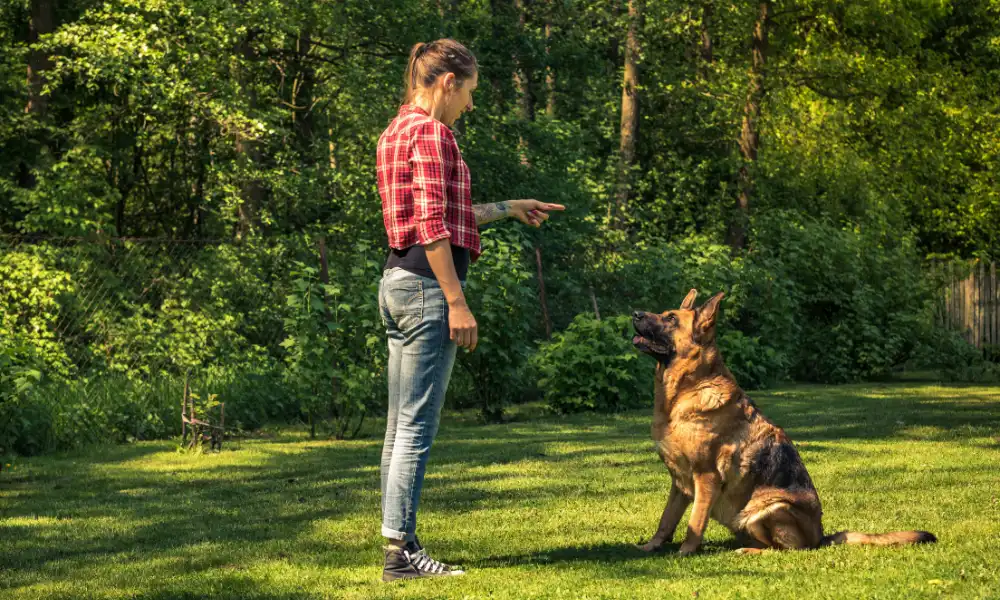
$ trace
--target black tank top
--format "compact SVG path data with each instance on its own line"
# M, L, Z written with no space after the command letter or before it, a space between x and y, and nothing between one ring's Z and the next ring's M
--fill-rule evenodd
M434 279L436 278L427 259L425 247L418 244L402 250L391 248L384 268L387 269L398 267L415 274ZM465 281L470 261L470 251L466 248L460 247L452 244L451 249L454 266L459 280Z

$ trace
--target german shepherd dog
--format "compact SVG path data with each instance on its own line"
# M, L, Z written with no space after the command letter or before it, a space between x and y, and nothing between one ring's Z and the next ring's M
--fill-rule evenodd
M904 531L882 534L867 534L845 531L825 536L823 531L819 496L797 451L784 431L763 415L743 391L723 362L716 344L715 327L722 292L695 309L696 290L691 289L679 309L658 314L635 311L633 346L657 359L652 437L673 481L657 531L641 549L653 552L672 540L678 524L689 503L694 505L680 554L688 555L698 551L710 516L733 532L743 547L738 552L755 553L767 549L809 549L841 543L853 544L894 545L935 542L935 535L924 531Z

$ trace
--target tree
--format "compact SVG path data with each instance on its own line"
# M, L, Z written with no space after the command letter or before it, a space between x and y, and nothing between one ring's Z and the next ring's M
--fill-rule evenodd
M759 14L754 26L751 48L752 58L748 85L739 140L739 147L743 160L739 173L739 191L735 211L731 218L726 243L735 251L743 249L747 241L747 225L749 221L754 186L753 167L758 155L761 106L765 93L764 80L770 23L770 0L764 0L759 3Z
M47 98L43 93L43 87L45 83L44 73L53 66L46 50L35 47L30 50L28 57L27 73L29 92L29 99L25 109L27 113L40 116L45 114L47 109ZM29 44L37 44L41 36L52 33L55 28L55 18L56 0L31 0L30 11L29 33L28 38Z
M629 0L628 9L628 23L622 87L618 182L615 198L615 214L612 221L619 228L623 227L627 212L630 190L631 168L634 161L639 118L639 99L638 95L639 79L638 67L639 53L638 31L641 25L642 15L642 0Z

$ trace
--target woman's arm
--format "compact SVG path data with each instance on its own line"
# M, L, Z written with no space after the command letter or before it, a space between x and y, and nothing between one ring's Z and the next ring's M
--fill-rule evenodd
M511 200L501 202L475 205L473 207L477 225L483 225L509 216L513 216L525 224L538 227L549 218L548 211L556 210L560 211L565 209L563 205L541 202L531 199Z
M475 215L477 225L483 225L509 216L509 201L501 202L473 205L473 211Z
M424 246L428 262L444 294L449 307L449 321L450 337L459 346L472 351L476 348L478 341L478 326L466 302L463 290L455 269L451 250L450 239L444 238L433 242Z

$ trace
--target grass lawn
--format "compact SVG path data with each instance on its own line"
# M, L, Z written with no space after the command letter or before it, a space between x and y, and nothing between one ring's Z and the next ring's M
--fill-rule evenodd
M420 537L436 556L466 566L469 575L455 579L382 584L378 489L379 423L372 424L370 438L356 441L311 441L299 430L281 430L266 438L229 443L221 454L189 455L176 452L176 442L154 442L18 461L16 469L0 472L0 598L559 598L1000 598L997 556L1000 543L1000 387L941 386L916 382L833 387L793 386L754 395L756 403L794 438L821 496L827 532L848 529L871 532L918 528L936 533L938 545L904 548L835 547L812 551L737 556L729 533L713 522L700 555L683 559L675 555L679 540L665 553L647 557L631 545L653 533L666 497L668 478L649 441L650 411L558 418L526 409L505 425L479 426L465 415L447 414L432 454L420 515Z

